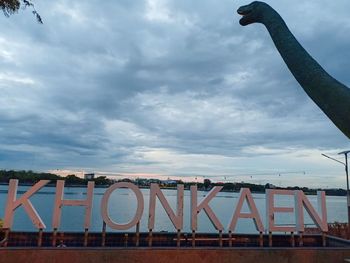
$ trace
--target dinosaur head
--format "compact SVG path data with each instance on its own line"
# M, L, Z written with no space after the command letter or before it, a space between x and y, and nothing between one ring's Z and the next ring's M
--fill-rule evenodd
M242 26L245 26L254 23L259 22L257 23L262 23L263 21L265 11L270 8L270 6L263 2L255 1L248 5L242 6L237 10L237 14L242 15L242 17L239 22Z

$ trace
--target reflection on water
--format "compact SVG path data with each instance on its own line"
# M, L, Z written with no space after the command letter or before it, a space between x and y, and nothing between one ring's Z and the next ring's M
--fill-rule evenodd
M125 189L118 189L111 194L108 208L111 218L118 223L125 223L132 219L136 210L136 198L131 190ZM54 201L55 187L44 187L30 199L46 225L47 231L51 230L51 225ZM209 204L226 229L230 222L237 202L238 193L230 193L224 192L218 194ZM84 207L62 207L62 213L61 226L60 230L65 231L83 231L84 211ZM347 220L346 197L327 196L326 200L327 204L327 208L328 222L344 222ZM98 232L102 230L102 220L100 214L100 205L102 197L106 189L104 188L94 188L94 194L93 205L90 231L96 231ZM158 200L156 206L155 231L167 231L171 232L175 230L171 222ZM35 229L22 207L15 211L13 230L22 230L33 231ZM198 232L216 232L206 214L202 211L198 217ZM190 232L190 192L185 190L184 205L184 232ZM85 188L79 188L65 187L65 199L86 199ZM248 219L240 219L236 227L235 233L255 233L253 221ZM147 231L149 189L141 189L144 197L145 205L140 227L140 231ZM265 227L265 194L253 194L255 202ZM295 222L293 214L280 213L275 216L276 224L294 224ZM7 196L7 185L0 185L0 219L4 216L5 205ZM294 199L290 196L276 196L275 203L276 206L294 206ZM176 210L177 192L174 190L162 190L166 197L172 208ZM29 187L25 186L20 186L18 190L18 196L26 192ZM308 196L312 204L317 208L317 196ZM199 202L208 193L199 191L198 196ZM305 219L305 224L312 224L311 220L306 214ZM243 212L249 212L246 204L243 208ZM128 231L135 231L135 229L131 229ZM108 231L112 230L107 227Z

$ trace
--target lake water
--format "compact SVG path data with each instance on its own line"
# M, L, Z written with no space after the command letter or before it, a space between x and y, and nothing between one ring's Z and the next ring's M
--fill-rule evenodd
M136 210L136 198L131 190L125 189L117 189L111 196L109 202L109 209L110 217L116 222L121 223L125 223L132 219ZM30 198L31 201L46 225L46 231L52 231L51 225L55 193L55 187L44 187ZM209 204L221 222L225 227L225 233L231 220L237 201L238 193L220 192ZM60 231L83 231L84 213L84 207L63 207ZM326 196L328 222L347 222L347 214L346 197ZM100 205L102 197L106 189L104 188L95 188L94 191L92 215L90 231L95 231L100 232L102 229L102 220L100 214ZM175 230L170 220L164 210L159 201L157 200L156 208L155 227L154 231L166 231L173 232ZM36 231L29 218L22 207L16 209L12 230L19 231ZM239 219L234 233L256 233L253 220L247 219ZM217 232L203 210L198 217L198 232ZM184 227L183 232L190 232L190 191L185 191L184 204ZM141 232L147 232L149 192L149 189L141 189L144 197L145 204L140 226ZM86 188L81 188L65 187L65 199L85 199ZM258 209L265 228L265 194L253 194L254 200ZM4 218L5 205L7 197L8 185L0 185L0 218ZM294 224L294 214L280 213L275 215L276 224ZM294 199L290 196L276 196L275 201L275 206L294 206ZM172 208L176 210L177 190L162 190L166 197ZM317 207L317 196L307 196L316 209ZM30 187L25 186L18 187L18 197ZM198 191L198 200L203 199L207 192ZM306 214L305 219L305 224L312 224L312 221ZM245 204L243 212L249 211ZM135 232L134 228L129 230L129 232ZM107 231L114 231L112 230L107 227Z

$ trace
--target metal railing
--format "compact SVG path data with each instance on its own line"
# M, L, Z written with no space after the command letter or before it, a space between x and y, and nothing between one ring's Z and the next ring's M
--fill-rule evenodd
M51 232L44 232L42 229L37 232L22 232L10 231L10 229L0 229L0 246L3 247L101 247L219 247L316 247L325 247L330 245L326 234L310 234L296 233L274 234L270 233L266 234L262 233L256 234L238 234L230 232L226 233L221 232L215 233L202 233L196 232L184 233L179 231L171 233L165 232L138 232L140 231L124 233L106 232L105 226L102 232L89 232L87 228L84 232L64 232L55 230ZM344 246L350 246L349 243L344 243Z

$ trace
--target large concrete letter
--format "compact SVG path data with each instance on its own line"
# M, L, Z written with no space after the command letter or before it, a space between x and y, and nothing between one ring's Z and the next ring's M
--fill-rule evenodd
M55 203L53 215L52 224L53 229L55 229L59 228L60 224L61 214L61 210L62 206L85 206L85 212L84 229L88 229L90 225L91 217L92 204L93 198L94 182L88 182L87 195L86 193L87 196L85 200L75 200L63 199L64 197L64 185L65 181L63 180L58 180L56 184L56 190Z
M45 229L46 227L44 223L30 201L29 198L43 187L51 181L47 180L41 180L32 187L18 199L16 201L18 183L18 179L10 179L9 186L8 195L5 213L4 219L4 223L3 228L12 228L14 212L18 207L22 205L35 226L39 229Z
M191 228L193 231L197 230L197 217L199 212L203 209L209 218L216 229L221 231L224 229L223 226L211 208L210 209L209 203L215 196L223 187L224 186L215 186L198 206L197 201L198 203L197 196L197 187L198 186L195 185L191 186Z
M101 204L101 215L104 221L107 225L113 229L120 230L126 230L132 227L137 224L140 220L141 219L144 207L144 201L143 196L141 192L138 187L131 183L125 182L120 182L114 184L107 189L102 199ZM125 224L119 224L110 219L108 212L108 201L110 196L114 190L115 190L119 188L128 188L133 191L136 196L137 200L137 209L134 218L129 222Z
M269 189L267 190L266 191L266 213L267 219L266 217L267 230L270 232L296 232L296 227L292 226L276 226L275 223L275 219L274 217L275 213L290 213L294 212L294 208L290 207L275 207L274 204L274 195L285 195L294 196L294 191L292 190L285 190Z
M254 201L251 193L249 189L247 188L241 188L240 192L240 196L236 206L235 212L234 213L230 224L228 230L233 232L239 218L250 218L254 220L255 226L257 230L257 231L262 232L264 231L263 225L259 214ZM241 213L242 205L243 207L244 200L246 200L249 208L250 209L250 213Z
M183 206L184 190L184 186L182 185L177 185L177 215L174 213L164 195L160 189L158 184L151 184L150 192L149 211L149 216L148 227L150 230L154 229L155 215L156 201L156 197L158 197L162 205L172 222L176 230L182 230L183 226Z
M324 191L319 191L317 192L318 198L318 209L322 216L322 220L315 210L308 199L302 191L295 191L296 203L296 212L298 219L297 221L298 231L304 232L304 217L303 208L304 206L306 210L310 216L317 226L317 227L321 229L321 231L326 232L328 231L327 216L326 206L325 193Z

